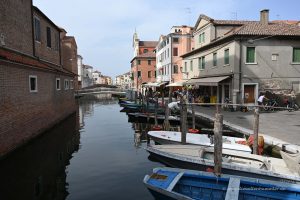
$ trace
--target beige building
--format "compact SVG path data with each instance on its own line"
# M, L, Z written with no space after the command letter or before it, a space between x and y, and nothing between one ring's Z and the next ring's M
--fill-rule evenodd
M299 80L300 76L300 72L298 68L300 65L300 27L295 24L290 24L283 22L269 22L269 10L262 10L260 14L260 21L220 20L213 19L201 14L195 26L194 35L195 49L192 51L182 56L184 59L184 70L188 72L189 79L188 84L194 85L197 89L200 95L210 95L210 102L224 102L225 98L230 98L235 103L243 103L252 104L256 103L259 93L269 91L276 94L286 94L292 91L299 93L300 84Z

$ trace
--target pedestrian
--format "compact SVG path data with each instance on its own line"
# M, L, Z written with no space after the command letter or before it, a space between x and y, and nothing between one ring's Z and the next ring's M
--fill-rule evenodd
M264 105L263 102L264 104L264 100L269 100L269 99L265 97L265 94L261 94L258 99L257 101L259 106L260 106L260 107Z

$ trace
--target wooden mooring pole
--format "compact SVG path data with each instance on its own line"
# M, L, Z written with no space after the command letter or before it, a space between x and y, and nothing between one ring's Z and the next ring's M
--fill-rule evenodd
M259 124L259 109L257 108L255 108L254 113L254 119L253 130L254 134L253 137L254 135L253 148L253 154L256 154L257 156L258 152L258 140Z
M181 106L181 142L182 144L186 144L186 140L187 128L187 107L185 99L182 96L181 98L181 102L180 100Z
M214 126L214 162L215 166L214 167L214 171L216 175L221 175L222 163L222 146L223 142L222 138L223 126L223 115L218 112L216 112Z
M155 100L155 126L159 125L158 124L157 116L158 102L158 98L156 95Z
M192 129L195 129L195 110L194 105L195 107L194 102L194 98L192 98L191 111L192 109Z
M164 125L164 129L165 131L169 131L170 130L170 126L169 117L170 111L168 106L168 102L166 100L165 109L165 119L163 125Z
M171 103L172 101L172 87L169 87L169 99L168 103Z

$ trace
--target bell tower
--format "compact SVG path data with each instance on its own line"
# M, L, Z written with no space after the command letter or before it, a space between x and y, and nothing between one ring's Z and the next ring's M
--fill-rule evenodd
M134 53L134 57L136 57L139 53L139 42L138 35L135 29L135 33L133 35L133 42L132 46L133 44Z

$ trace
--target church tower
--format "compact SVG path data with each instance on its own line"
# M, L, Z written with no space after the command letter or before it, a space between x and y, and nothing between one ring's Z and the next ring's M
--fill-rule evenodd
M133 36L133 43L134 57L138 56L139 52L138 54L139 50L139 42L138 35L135 29L135 32Z

